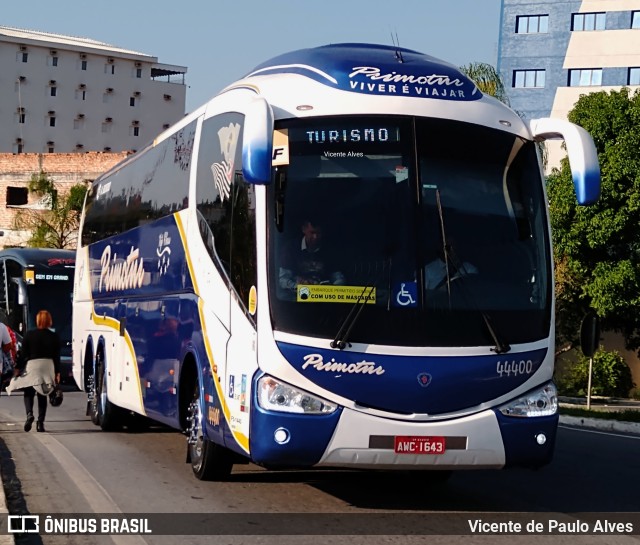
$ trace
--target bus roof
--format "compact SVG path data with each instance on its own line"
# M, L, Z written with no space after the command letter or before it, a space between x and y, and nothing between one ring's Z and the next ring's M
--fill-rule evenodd
M414 97L468 102L481 99L483 95L474 83L454 65L428 55L408 49L384 45L353 43L343 43L293 51L273 58L257 66L245 78L261 75L290 73L302 75L335 89L373 95Z

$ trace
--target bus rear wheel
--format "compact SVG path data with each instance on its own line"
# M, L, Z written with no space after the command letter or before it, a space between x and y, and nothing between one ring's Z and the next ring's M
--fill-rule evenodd
M90 408L90 415L93 423L100 426L105 431L111 431L118 428L120 424L119 419L119 408L114 405L108 400L107 389L107 372L103 354L100 350L96 356L94 376L92 382L92 396Z
M197 382L188 411L188 419L190 424L187 431L188 441L188 460L191 464L194 475L200 480L222 481L227 479L232 471L233 463L232 453L227 449L205 438L203 420L204 414L199 385Z

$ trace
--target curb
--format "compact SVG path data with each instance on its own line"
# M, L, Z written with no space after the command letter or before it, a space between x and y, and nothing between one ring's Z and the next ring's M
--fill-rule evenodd
M0 545L15 545L15 539L13 534L3 533L8 530L8 520L9 510L8 512L6 497L3 483L0 483L0 516L6 517L7 523L7 528L0 528Z
M596 418L569 416L571 415L561 415L559 423L577 427L582 427L604 431L628 434L640 436L640 423Z

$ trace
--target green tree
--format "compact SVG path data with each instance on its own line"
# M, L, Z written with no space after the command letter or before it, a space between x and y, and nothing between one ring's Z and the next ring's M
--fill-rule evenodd
M592 135L598 152L601 171L601 198L594 206L582 207L577 205L568 160L563 158L560 169L555 169L547 179L556 272L556 329L558 346L576 344L581 319L589 309L594 309L600 317L602 329L622 333L629 349L640 348L640 193L640 92L630 96L627 87L617 91L592 93L581 97L568 116L569 120L583 127Z
M508 97L501 77L496 68L491 65L486 63L477 62L462 66L461 65L460 70L475 83L482 93L492 96L509 106Z
M14 220L14 229L28 231L31 235L27 243L30 247L75 248L80 217L88 185L82 183L72 186L68 192L59 195L54 182L46 172L42 171L32 176L28 184L29 192L35 194L40 198L44 208L40 209L25 208L19 211Z
M601 348L594 355L592 373L592 395L626 397L634 386L630 369L622 356L617 351L606 351ZM556 378L560 393L566 395L586 396L588 387L589 358L581 356L577 362L562 376Z

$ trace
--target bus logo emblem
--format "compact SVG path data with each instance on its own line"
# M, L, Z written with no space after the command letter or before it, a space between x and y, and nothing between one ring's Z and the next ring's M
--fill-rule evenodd
M418 382L422 387L426 387L430 385L432 381L432 376L425 372L423 372L419 374L418 373L417 378Z

